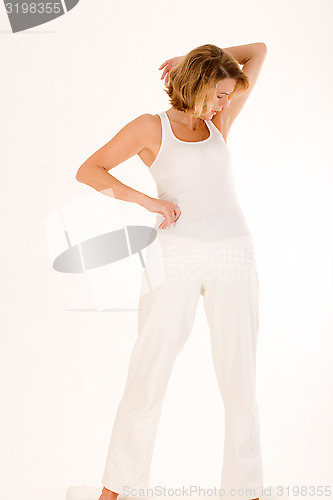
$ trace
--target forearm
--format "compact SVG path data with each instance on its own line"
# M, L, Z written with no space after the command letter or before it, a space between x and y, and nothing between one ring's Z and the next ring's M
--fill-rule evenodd
M261 53L266 50L266 45L262 42L258 42L249 44L230 47L223 47L223 50L227 52L236 59L239 64L243 65L250 59L256 55Z
M76 177L77 180L92 187L103 194L115 198L130 202L136 203L144 207L145 207L149 197L143 193L135 190L121 182L113 176L103 167L97 165L87 167L80 172L80 168Z

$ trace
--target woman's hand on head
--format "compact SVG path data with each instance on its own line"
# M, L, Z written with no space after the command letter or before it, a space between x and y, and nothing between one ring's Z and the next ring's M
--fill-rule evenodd
M145 205L145 208L149 211L153 212L158 213L165 217L165 218L159 226L159 229L163 229L167 227L170 228L173 223L178 219L181 214L181 212L179 208L176 204L171 201L166 200L162 200L155 198L151 198L149 197L148 201Z
M157 69L161 70L164 68L161 78L163 80L164 76L166 85L169 81L169 73L172 68L178 65L181 60L183 56L179 56L167 60L163 62L161 66Z

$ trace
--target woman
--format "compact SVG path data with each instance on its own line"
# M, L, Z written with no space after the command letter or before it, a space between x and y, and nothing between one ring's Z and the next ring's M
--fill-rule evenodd
M79 168L76 178L108 196L136 203L157 214L155 229L162 256L156 257L154 244L147 248L147 266L143 278L139 305L138 334L131 356L125 389L116 415L102 481L104 487L99 500L116 499L118 494L134 496L139 489L149 487L149 471L161 408L174 361L184 345L191 331L199 298L202 294L210 331L213 362L225 409L225 436L220 498L230 497L251 500L262 494L263 479L258 410L256 396L256 351L259 321L259 283L252 236L236 196L230 160L230 153L226 142L231 126L253 88L266 55L266 46L263 42L223 49L211 44L199 46L184 56L167 60L161 65L171 108L156 115L144 114L131 121ZM151 172L158 190L158 198L152 198L125 185L109 174L109 170L134 155L138 155ZM163 269L163 277L157 285L147 288L159 274L161 265Z

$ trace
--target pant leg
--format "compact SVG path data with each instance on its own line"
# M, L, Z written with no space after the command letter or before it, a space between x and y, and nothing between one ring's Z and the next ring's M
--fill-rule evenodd
M201 290L202 282L200 275L184 272L175 264L167 269L164 278L160 284L140 297L138 319L138 335L130 358L128 374L123 395L117 410L108 451L102 482L104 487L121 494L125 485L131 489L148 488L150 467L155 439L162 405L174 361L185 343L191 331ZM154 267L151 259L151 269Z
M263 476L259 420L256 392L256 353L259 325L259 282L255 258L247 262L237 258L224 264L217 264L214 270L206 280L203 293L204 307L210 329L212 356L219 387L223 400L225 412L225 434L223 463L220 488L225 490L224 499L227 495L245 500L261 496L263 484ZM238 497L231 493L231 488L242 489Z

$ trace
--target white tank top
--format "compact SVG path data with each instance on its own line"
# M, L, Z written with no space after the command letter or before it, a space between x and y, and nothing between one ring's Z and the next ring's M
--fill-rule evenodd
M168 116L165 111L158 114L161 120L162 130L162 140L160 148L156 157L149 169L155 181L158 193L158 198L174 202L182 212L178 220L172 224L170 229L158 229L159 224L164 220L164 216L157 214L156 221L154 228L159 234L166 233L171 235L205 241L211 241L229 239L251 234L236 195L230 153L229 149L217 127L210 120L204 120L211 134L206 140L195 142L182 141L174 135Z

